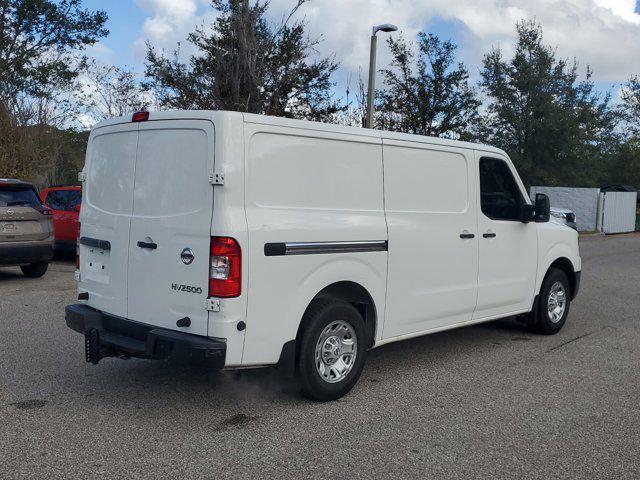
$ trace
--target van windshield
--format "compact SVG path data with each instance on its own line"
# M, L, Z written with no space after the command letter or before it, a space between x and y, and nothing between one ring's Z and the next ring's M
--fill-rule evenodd
M21 206L29 206L37 209L40 205L40 201L34 190L29 186L0 186L0 207Z

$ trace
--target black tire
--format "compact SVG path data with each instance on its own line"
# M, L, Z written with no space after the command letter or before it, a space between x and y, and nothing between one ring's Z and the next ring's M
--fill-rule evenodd
M540 291L536 321L532 326L534 331L541 334L550 335L558 333L563 327L569 314L571 297L571 288L566 274L561 270L552 267L547 274L544 280ZM562 316L556 321L551 320L548 309L551 290L556 283L560 283L565 293L565 307Z
M307 310L303 319L304 330L299 345L297 360L298 372L303 394L313 400L324 402L338 399L348 393L354 386L358 380L363 370L366 358L368 345L365 324L361 315L355 307L348 303L329 299L314 300ZM344 378L334 383L324 379L316 365L316 347L321 337L326 334L325 329L337 321L341 321L349 325L355 334L356 353L351 368Z
M48 268L49 262L37 262L31 264L22 266L20 267L24 275L29 278L39 278L43 276L46 272Z

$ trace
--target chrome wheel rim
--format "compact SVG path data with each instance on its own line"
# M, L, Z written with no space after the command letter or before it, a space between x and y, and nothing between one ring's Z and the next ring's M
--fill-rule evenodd
M558 323L562 318L565 312L567 300L566 297L566 290L561 282L556 282L551 287L547 303L549 320L553 323Z
M318 373L322 379L328 383L337 383L343 380L350 372L354 365L357 353L357 338L354 328L347 322L341 320L337 320L332 322L323 330L318 339L315 350L315 362Z

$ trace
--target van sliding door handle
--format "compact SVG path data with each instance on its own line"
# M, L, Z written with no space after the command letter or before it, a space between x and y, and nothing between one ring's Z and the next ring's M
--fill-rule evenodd
M153 250L157 249L157 244L155 243L151 243L139 241L137 243L138 248L139 247L145 249L149 249Z
M461 239L471 239L475 238L475 235L471 233L461 233L460 236Z
M495 238L496 236L496 234L492 232L488 233L484 233L483 235L483 238Z

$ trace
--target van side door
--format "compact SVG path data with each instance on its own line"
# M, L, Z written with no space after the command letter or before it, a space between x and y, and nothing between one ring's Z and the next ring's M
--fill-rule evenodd
M535 223L522 223L521 218L521 206L530 202L524 188L511 162L501 155L476 152L479 176L478 180L480 209L478 208L479 252L478 299L474 319L497 318L516 314L528 311L532 305L536 281L537 259L537 229Z
M389 247L386 323L383 335L385 339L430 331L471 320L476 303L478 264L478 252L475 161L473 150L396 140L383 139L385 209L388 227Z

